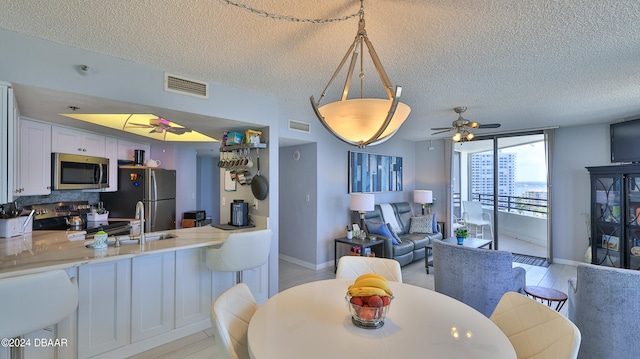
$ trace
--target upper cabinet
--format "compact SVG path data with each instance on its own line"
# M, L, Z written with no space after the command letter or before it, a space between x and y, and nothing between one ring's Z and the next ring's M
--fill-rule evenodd
M18 155L14 168L17 174L14 196L43 195L51 194L51 125L39 122L21 119L19 130Z
M134 161L134 156L135 150L145 150L145 161L150 158L150 145L148 144L133 142L125 140L118 139L118 152L117 157L119 160Z
M88 156L105 157L106 144L106 140L105 136L88 132L81 131L70 128L54 126L53 125L51 135L51 152L87 155Z

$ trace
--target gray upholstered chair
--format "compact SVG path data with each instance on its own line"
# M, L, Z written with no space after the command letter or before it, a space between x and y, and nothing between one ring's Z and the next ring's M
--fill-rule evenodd
M582 359L595 358L640 358L640 345L638 345L638 330L640 326L640 271L587 264L578 264L577 269L577 278L569 279L568 300L568 316L580 330L583 338L578 357Z
M444 242L439 240L432 241L435 290L441 293L463 302L489 317L493 312L504 293L511 291L522 293L526 282L526 271L520 267L512 268L512 253L505 251L473 248Z

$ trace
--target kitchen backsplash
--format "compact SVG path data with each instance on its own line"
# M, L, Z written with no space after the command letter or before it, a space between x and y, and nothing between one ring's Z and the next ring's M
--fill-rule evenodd
M99 201L99 192L86 192L79 190L67 190L63 191L51 191L51 195L35 196L27 196L19 197L17 200L19 207L23 207L27 205L49 203L63 202L80 201L88 201L89 204L97 204Z

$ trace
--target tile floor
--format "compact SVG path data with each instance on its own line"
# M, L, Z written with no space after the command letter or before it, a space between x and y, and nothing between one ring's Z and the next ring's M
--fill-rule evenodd
M189 359L220 358L216 349L212 330L208 329L139 354L129 358L138 359ZM553 264L548 268L532 266L515 262L513 266L522 266L527 272L527 285L537 285L554 288L566 293L568 279L576 276L576 266ZM333 267L317 271L284 261L280 259L279 266L280 276L279 280L280 290L283 290L310 281L334 278ZM426 274L422 259L402 268L403 276L403 282L427 288L433 290L434 286L433 274ZM566 305L560 312L566 315Z

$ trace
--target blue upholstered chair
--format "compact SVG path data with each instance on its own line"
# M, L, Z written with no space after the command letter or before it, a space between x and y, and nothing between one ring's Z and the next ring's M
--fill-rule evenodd
M523 289L526 283L526 271L520 267L512 268L512 253L505 251L473 248L448 243L438 240L432 241L435 289L436 291L463 302L489 317L504 294L509 291L524 293Z
M585 359L594 358L640 358L640 346L638 342L638 331L640 327L640 271L587 264L578 264L577 269L577 278L569 279L568 300L568 318L574 322L581 332L583 338L577 358Z

